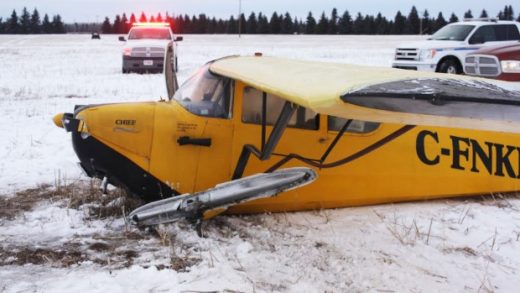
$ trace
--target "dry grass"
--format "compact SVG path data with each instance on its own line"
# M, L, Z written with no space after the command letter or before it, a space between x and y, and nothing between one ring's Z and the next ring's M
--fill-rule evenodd
M462 201L467 202L472 202L487 206L495 206L502 209L511 209L517 211L519 211L515 205L511 203L511 200L520 199L520 192L508 192L506 193L491 193L479 195L464 197L455 197L449 199L458 202Z
M89 261L113 269L130 267L134 262L134 259L139 256L135 249L127 249L129 248L120 249L124 243L116 243L112 242L104 243L98 242L90 244L75 242L68 242L59 247L45 248L38 248L27 246L9 246L5 248L0 248L0 266L9 265L24 265L28 264L39 265L44 265L63 268L81 264L82 262Z
M29 244L22 242L12 241L0 244L0 266L11 265L24 265L29 264L56 267L69 267L79 265L84 262L91 262L110 269L124 268L136 264L136 260L144 253L160 251L164 251L164 262L155 266L159 269L172 269L178 271L186 271L192 266L201 262L202 258L195 255L193 248L167 231L153 228L148 228L141 230L128 226L123 230L114 231L107 225L107 231L102 233L82 236L75 236L62 244L54 246L47 244ZM84 210L85 214L84 221L87 226L89 221L104 219L115 219L123 217L132 210L144 203L140 200L128 195L124 190L117 188L104 195L99 188L100 180L80 180L67 183L57 180L54 185L43 185L16 193L11 197L0 197L0 220L10 221L18 218L23 221L21 214L36 209L43 204L56 203L67 208ZM143 246L142 241L148 241L155 239L156 245L147 244ZM146 267L149 260L141 260L137 264ZM164 248L169 248L169 253Z
M69 267L80 263L88 259L84 253L83 253L76 247L70 245L67 247L63 247L63 249L36 248L28 247L9 247L6 249L0 247L0 265L24 265L28 264L41 265L49 265L53 267Z
M189 268L200 263L202 260L201 258L192 256L191 254L181 256L174 252L172 252L170 256L170 266L169 268L174 270L178 272L184 272L189 270Z
M168 229L162 229L162 226L159 226L158 229L154 229L154 235L160 239L162 245L170 247L169 258L169 264L157 268L162 269L166 268L181 272L188 271L189 268L200 263L203 259L201 257L194 255L194 251L191 246L185 243L181 240L177 239L176 235L171 233Z
M445 248L442 250L446 253L452 253L454 252L461 253L467 256L478 256L478 252L472 248L467 246L463 246L465 247L451 247Z
M387 213L380 213L376 210L372 210L375 214L386 227L390 234L403 245L415 245L419 239L427 245L430 245L433 239L438 240L445 240L441 235L435 235L433 231L439 224L443 225L443 219L431 218L427 221L422 221L420 224L415 217L411 219L407 217L403 217L395 212L393 214ZM496 207L502 209L509 209L513 211L520 211L517 206L510 201L514 199L520 199L520 193L516 192L508 193L491 193L484 195L465 197L459 197L451 198L444 200L454 205L458 205L472 203L488 206ZM457 225L462 225L467 219L473 217L471 212L472 206L464 207L463 208L458 219L456 221ZM494 249L496 245L497 231L480 245L479 247L489 242L490 249ZM445 252L459 251L459 249L450 249ZM466 251L466 254L473 255L470 251ZM520 237L519 232L517 239Z
M126 267L131 266L139 255L139 240L154 238L153 236L141 231L110 231L107 227L107 232L100 235L88 235L82 238L76 237L57 246L51 247L46 244L42 245L21 243L3 243L0 247L0 266L7 265L23 265L27 264L44 265L55 267L68 267L88 261L112 268ZM18 192L12 196L0 198L0 220L14 220L22 213L31 211L44 203L53 202L68 208L85 210L87 214L84 220L87 222L96 219L119 218L123 217L125 212L133 209L141 205L142 201L126 195L126 191L119 189L113 190L107 194L103 194L98 187L101 182L94 180L79 180L65 184L61 181L56 181L54 185L44 185Z
M143 204L143 201L128 194L125 190L118 188L109 192L108 194L103 194L99 187L101 181L93 179L86 182L80 181L56 188L57 192L57 196L62 198L68 201L67 206L70 208L77 209L85 205L88 205L89 214L90 218L100 219L104 219L112 217L122 217L126 213L138 207Z
M116 189L107 194L103 194L98 187L100 183L99 180L93 179L91 180L79 180L64 184L60 181L56 181L54 186L50 185L41 185L37 187L18 192L13 197L0 197L0 219L11 220L21 213L33 210L39 204L45 201L62 202L69 208L77 209L88 204L89 215L91 218L102 219L113 217L122 217L124 213L138 207L144 203L141 200L128 195L123 189Z
M55 191L51 187L51 185L42 185L35 188L29 189L22 191L18 192L12 197L0 197L0 219L4 219L11 220L15 218L19 213L32 210L35 205L43 200L47 200L52 199L55 195Z
M385 226L392 236L397 240L403 245L415 245L419 239L429 246L430 238L443 238L432 234L432 227L434 224L434 219L432 218L429 220L427 226L419 225L416 218L411 219L402 218L394 212L392 217L380 213L375 210L372 210L375 214Z

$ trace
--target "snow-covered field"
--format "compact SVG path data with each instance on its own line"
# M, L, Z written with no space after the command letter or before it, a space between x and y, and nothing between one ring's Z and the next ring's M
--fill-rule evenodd
M520 199L515 196L493 196L461 200L449 200L284 214L244 216L221 216L207 223L205 229L208 238L199 238L187 223L164 226L155 233L136 230L126 225L121 217L92 217L91 210L95 203L75 205L62 193L55 197L49 195L71 182L89 185L77 166L69 135L52 124L53 114L72 110L76 104L153 100L166 96L163 75L121 75L121 44L115 36L102 36L102 40L90 40L90 35L67 35L62 36L0 36L0 116L0 199L11 203L46 194L28 208L0 213L0 292L203 292L212 291L247 292L516 292L520 286ZM242 36L188 36L180 46L179 59L181 83L197 67L209 60L227 55L261 52L268 55L369 65L389 66L396 46L399 42L419 40L419 36ZM23 191L37 186L37 191Z

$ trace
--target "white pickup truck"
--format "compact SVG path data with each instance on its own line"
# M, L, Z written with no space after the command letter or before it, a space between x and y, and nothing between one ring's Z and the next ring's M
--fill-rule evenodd
M500 21L492 19L479 19L477 20L467 20L447 25L439 30L426 40L417 42L402 44L396 50L392 67L396 68L413 70L439 72L458 74L463 73L463 63L467 54L484 47L517 43L520 39L520 23L513 21Z
M169 42L174 42L173 50L174 68L177 72L177 50L176 42L184 40L182 37L175 37L168 23L134 23L128 34L127 39L121 36L118 40L126 42L123 48L122 57L122 73L139 72L163 72L165 49Z

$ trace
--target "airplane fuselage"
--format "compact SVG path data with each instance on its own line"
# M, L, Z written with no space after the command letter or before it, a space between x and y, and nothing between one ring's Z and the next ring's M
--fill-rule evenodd
M257 200L233 207L228 211L236 213L297 210L341 207L438 198L520 190L520 135L516 134L442 127L407 126L396 124L357 121L340 136L334 148L329 147L338 135L338 121L335 117L299 111L294 114L294 122L285 129L272 154L264 160L251 156L242 175L266 172L291 153L321 165L312 167L319 176L315 182L304 187L286 192L276 197ZM94 177L108 177L109 181L125 188L149 201L177 194L191 193L213 187L217 184L231 180L245 145L251 145L260 150L263 146L261 116L261 107L262 90L254 88L243 82L234 80L228 84L229 93L228 112L211 108L197 108L197 113L180 99L168 101L90 106L78 109L73 116L83 122L72 135L75 150L88 174ZM310 166L304 160L292 159L284 163L283 167ZM275 102L276 96L266 106L281 111ZM273 126L267 123L265 137L271 133ZM217 117L209 117L204 111L219 113ZM268 109L265 119L276 120L276 115L270 116Z

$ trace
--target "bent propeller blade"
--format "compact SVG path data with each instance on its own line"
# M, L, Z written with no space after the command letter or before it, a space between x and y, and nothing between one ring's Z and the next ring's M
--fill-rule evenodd
M138 208L130 213L128 217L131 223L138 225L155 225L165 223L174 222L183 219L195 221L202 219L205 211L220 209L224 210L231 206L242 203L261 198L276 196L279 193L303 186L310 183L316 179L317 175L312 169L303 167L293 168L282 169L272 173L261 173L217 185L213 188L192 194L186 194L150 203Z

